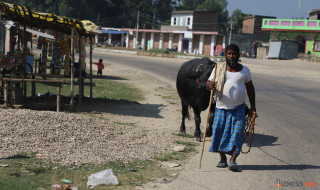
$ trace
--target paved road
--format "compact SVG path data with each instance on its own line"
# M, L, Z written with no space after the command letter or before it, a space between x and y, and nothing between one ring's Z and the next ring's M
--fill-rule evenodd
M207 152L210 144L210 138L206 142L205 151L203 160L202 169L198 169L199 163L199 154L192 157L189 163L177 179L171 183L163 186L159 189L280 189L276 185L280 179L283 188L289 188L302 189L305 182L316 182L319 190L320 182L320 143L319 139L320 135L319 119L320 105L320 63L308 63L297 61L259 60L244 59L242 62L251 69L256 92L257 111L259 115L257 122L255 140L250 153L245 155L240 155L237 161L243 171L235 173L231 172L226 169L219 169L214 166L219 160L218 155ZM177 71L184 60L131 56L116 54L105 54L95 53L95 56L104 58L105 62L109 61L114 63L128 65L128 67L136 67L145 71L153 74L161 79L169 81L174 86Z

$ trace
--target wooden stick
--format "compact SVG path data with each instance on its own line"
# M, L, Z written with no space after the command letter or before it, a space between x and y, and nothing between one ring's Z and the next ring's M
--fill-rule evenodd
M201 154L200 158L199 169L201 169L201 165L202 159L204 148L205 143L206 131L208 123L210 112L212 102L213 96L213 90L211 90L210 97L210 99L209 104L207 117L205 125L205 129L203 138L203 142ZM217 65L217 63L214 68L215 69L214 74L212 81L213 82L215 82L216 75Z

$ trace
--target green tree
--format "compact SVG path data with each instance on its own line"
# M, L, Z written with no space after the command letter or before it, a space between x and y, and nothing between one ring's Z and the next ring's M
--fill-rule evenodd
M236 9L232 14L231 18L231 22L233 22L232 27L232 32L237 33L241 32L243 24L243 19L248 16L251 16L251 14L247 14L243 13L240 9Z

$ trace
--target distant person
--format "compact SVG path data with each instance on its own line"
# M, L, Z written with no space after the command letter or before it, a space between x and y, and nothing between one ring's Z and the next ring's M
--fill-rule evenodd
M251 47L252 53L252 58L256 58L257 54L256 56L257 49L257 47L254 41Z
M96 64L98 67L97 77L99 77L99 74L101 78L102 74L102 71L104 68L103 60L101 59L100 58L98 63L93 63Z
M126 47L126 41L123 41L123 45L122 43L123 47Z

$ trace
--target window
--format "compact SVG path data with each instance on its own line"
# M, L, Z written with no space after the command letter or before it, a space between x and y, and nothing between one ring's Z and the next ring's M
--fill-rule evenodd
M314 44L314 50L312 51L320 51L320 41L315 41Z
M187 25L190 25L190 20L191 20L189 16L187 19Z
M176 24L177 19L175 18L174 17L174 21L173 25L177 25Z

